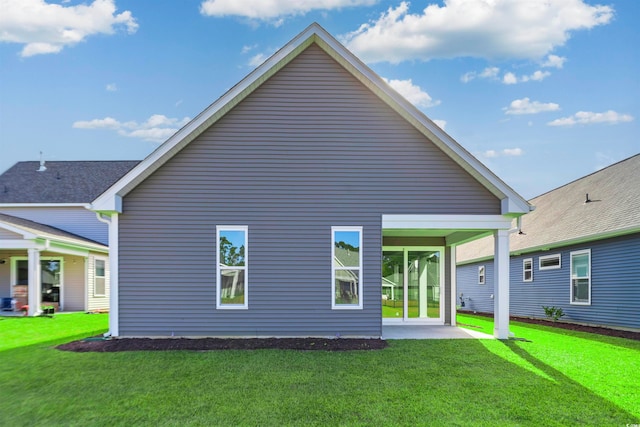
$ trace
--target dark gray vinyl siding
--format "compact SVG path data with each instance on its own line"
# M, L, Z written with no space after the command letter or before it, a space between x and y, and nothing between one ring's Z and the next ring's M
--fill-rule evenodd
M543 306L554 306L562 308L566 314L561 320L589 324L616 327L640 328L640 248L640 234L626 236L567 247L559 249L512 257L510 265L510 314L519 316L545 318ZM570 305L570 252L591 249L591 305ZM487 282L487 290L479 292L478 285L471 281L472 272L476 272L478 263L458 267L458 291L474 296L478 302L472 306L476 311L493 312L493 305L488 303L488 293L493 293L493 282ZM561 253L561 269L539 270L538 257ZM534 282L522 282L523 259L527 258L533 258L534 270ZM483 264L492 267L493 260Z
M124 336L182 335L187 336L379 336L381 332L381 214L500 214L499 201L314 44L123 198L124 211L120 218L120 333ZM215 310L215 235L216 225L248 225L248 270L249 310ZM331 226L363 226L363 259L364 310L331 310Z

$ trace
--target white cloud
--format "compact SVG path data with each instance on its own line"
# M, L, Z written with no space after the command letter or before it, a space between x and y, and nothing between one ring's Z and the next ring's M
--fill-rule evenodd
M435 119L433 120L432 120L435 124L443 130L445 130L445 128L447 123L445 120L441 120Z
M525 82L534 81L541 81L552 74L550 72L538 70L533 73L529 75L523 75L519 77L514 74L515 73L509 72L505 73L502 80L503 83L508 85Z
M523 155L524 151L520 148L513 148L511 149L507 148L502 151L503 155L508 156L519 156Z
M413 84L411 79L403 80L390 80L383 77L383 80L410 102L417 107L432 107L440 104L439 100L434 101L430 95L418 86Z
M534 81L541 81L547 77L551 75L551 73L547 71L543 71L537 70L532 74L528 76L523 76L521 77L521 81L526 82L531 80Z
M244 54L245 54L256 48L257 48L258 45L256 44L252 45L244 45L242 48L241 53Z
M362 25L356 30L341 37L346 46L366 62L385 62L398 63L406 60L463 57L540 59L557 47L565 44L572 32L607 24L613 19L613 7L598 5L592 6L581 0L520 0L516 1L494 0L444 0L444 5L430 4L420 13L409 13L409 3L405 1L396 7L391 7L376 20Z
M144 123L138 123L134 121L122 122L110 117L102 119L95 119L88 121L75 121L71 127L79 129L104 129L115 130L119 135L136 138L156 142L162 142L172 135L191 120L188 116L182 119L172 118L157 114L150 116Z
M112 92L117 91L117 85L114 83L109 83L111 84L107 84L105 88L106 90Z
M520 148L506 148L500 151L492 150L488 150L482 153L482 156L486 158L507 157L514 157L523 155L524 151Z
M507 72L503 77L502 83L510 85L511 84L516 84L518 81L518 77L517 79L516 75L511 72Z
M256 67L262 64L267 58L267 57L264 53L260 53L251 57L248 63L248 65L252 67Z
M619 113L612 110L600 113L582 111L578 112L572 116L556 119L546 124L553 126L573 126L579 124L585 125L590 124L598 124L602 123L611 124L615 124L632 121L634 119L631 115Z
M537 114L542 112L555 111L560 109L559 105L555 103L543 103L536 101L532 101L527 97L521 99L517 99L511 102L509 107L504 107L503 110L505 110L505 114L512 114L516 115L527 114Z
M465 73L461 78L462 82L466 83L476 78L491 79L493 80L497 78L497 76L500 70L498 67L487 67L480 73L473 71Z
M556 68L560 69L564 67L563 66L567 59L566 57L562 57L555 55L549 55L546 60L540 65L543 67L552 68Z
M349 7L369 5L375 4L378 0L267 0L205 0L201 2L200 13L206 16L213 16L217 17L234 16L244 17L249 19L270 22L277 26L281 25L283 21L282 17L286 17L298 15L303 15L314 10L328 10L339 9Z
M135 33L139 26L129 10L116 15L116 7L113 0L95 0L90 5L82 4L74 6L65 6L47 3L43 0L0 0L0 42L18 43L24 45L20 55L26 57L41 54L59 53L65 46L71 46L83 41L88 37L97 34L113 34L117 28L125 28L129 34Z
M107 117L103 119L95 119L88 121L77 121L73 123L73 128L84 129L118 129L122 126L118 121L111 117Z

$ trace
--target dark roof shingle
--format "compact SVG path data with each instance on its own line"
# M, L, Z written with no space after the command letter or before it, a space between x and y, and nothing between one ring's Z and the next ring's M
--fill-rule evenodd
M578 241L587 241L640 231L640 154L633 156L532 199L530 203L536 207L534 211L522 217L522 231L526 234L513 234L510 238L510 250L512 254L531 252L541 249L560 247ZM457 259L458 263L493 257L493 237L491 236L457 247Z
M46 171L39 172L40 163L36 161L27 161L17 163L0 176L0 204L17 203L90 203L136 165L140 161L50 161L45 163Z

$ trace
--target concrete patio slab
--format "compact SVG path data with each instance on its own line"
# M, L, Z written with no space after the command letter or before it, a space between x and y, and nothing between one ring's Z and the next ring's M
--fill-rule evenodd
M442 325L383 325L382 330L382 339L463 339L494 339L494 336L477 331L465 329L459 327Z

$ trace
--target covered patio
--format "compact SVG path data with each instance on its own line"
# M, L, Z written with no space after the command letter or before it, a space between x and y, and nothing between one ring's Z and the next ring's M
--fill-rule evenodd
M5 214L0 214L0 298L11 301L10 307L3 307L3 315L13 309L19 312L25 307L27 316L39 315L43 305L54 307L56 311L79 311L88 309L91 300L97 297L108 301L106 264L109 247L50 226Z
M466 338L475 336L470 331L457 329L455 316L458 300L458 293L456 287L456 246L492 234L495 241L494 269L495 273L494 294L494 337L500 339L509 339L509 235L518 230L513 228L513 216L507 215L382 215L383 241L383 256L394 252L399 255L404 250L404 266L408 264L424 270L425 274L415 273L409 268L403 273L398 274L400 285L404 280L404 310L398 310L395 316L383 313L383 335L411 338L426 338L434 336ZM423 249L438 251L442 259L438 261L440 270L438 284L428 283L434 279L426 273L430 266L420 267L424 263L418 256ZM422 314L409 313L412 302L415 306L416 302L425 308L418 311ZM389 278L385 279L383 273L382 288L383 295L388 286ZM436 286L440 298L435 300L433 290ZM432 306L437 304L439 311L434 314ZM419 295L411 300L410 292ZM408 278L412 273L416 279ZM416 255L412 259L411 252Z

